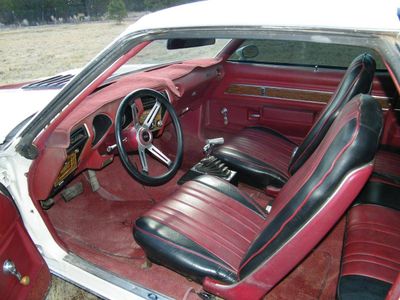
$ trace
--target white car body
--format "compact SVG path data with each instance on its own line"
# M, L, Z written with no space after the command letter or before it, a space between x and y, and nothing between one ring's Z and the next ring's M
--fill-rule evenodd
M297 30L306 28L315 30L315 42L326 38L319 33L319 29L330 30L348 30L374 32L400 32L400 22L396 11L400 6L397 1L387 1L368 4L364 1L329 1L252 1L241 2L218 0L193 3L164 10L147 15L128 28L121 36L178 28L196 28L203 29L210 26L225 27L245 26L277 29L282 28ZM100 271L90 264L86 265L61 248L53 238L29 196L26 174L29 170L32 161L23 157L14 150L20 139L18 135L0 153L0 182L7 187L13 196L26 228L52 272L103 297L110 299L138 299L145 298L152 292L138 286L134 289L130 286L131 290L122 288L123 283L118 285L112 275ZM2 89L0 93L0 98L8 104L2 108L0 115L0 140L4 141L5 137L19 122L42 110L61 90L39 90L25 91L21 89L15 90Z

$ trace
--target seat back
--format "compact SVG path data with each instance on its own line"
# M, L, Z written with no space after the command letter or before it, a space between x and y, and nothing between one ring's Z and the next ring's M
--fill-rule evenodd
M279 274L283 277L316 245L340 218L353 201L366 182L372 171L372 162L379 143L379 139L383 124L381 108L378 102L368 95L356 95L343 109L316 150L302 167L286 183L278 196L262 230L256 239L251 244L240 266L240 278L246 277L259 267L271 270L269 276L275 277ZM279 270L271 266L271 264L278 266Z
M289 174L294 174L308 159L320 143L331 125L344 105L356 95L361 93L366 95L370 92L376 65L372 56L366 53L355 58L348 68L343 78L336 91L329 102L321 113L302 143L297 149L291 159L288 170Z

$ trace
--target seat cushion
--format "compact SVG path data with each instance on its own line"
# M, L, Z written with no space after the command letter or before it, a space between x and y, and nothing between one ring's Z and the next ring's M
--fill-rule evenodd
M339 299L384 299L391 286L395 280L400 269L400 211L380 205L370 204L360 204L352 208L349 214L342 260L342 269L339 284L338 293Z
M374 177L373 176L365 186L357 197L355 201L355 205L362 204L373 204L383 206L389 208L395 209L400 211L400 187L381 180Z
M136 221L134 236L136 240L143 248L150 259L173 269L198 281L207 276L214 278L223 282L232 283L238 281L238 269L241 261L250 244L255 238L265 220L265 215L262 208L252 199L232 185L221 179L210 176L202 176L186 183L174 194L165 201L157 205Z
M213 151L214 155L229 165L233 169L239 172L243 181L250 183L254 186L263 187L268 185L281 186L288 180L288 167L293 152L297 145L282 135L270 129L258 127L251 127L241 131L233 138L229 140L223 145Z

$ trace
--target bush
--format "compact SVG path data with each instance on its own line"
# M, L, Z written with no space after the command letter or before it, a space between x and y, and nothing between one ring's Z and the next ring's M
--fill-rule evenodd
M108 14L109 18L115 20L119 23L121 23L123 19L127 16L127 12L125 4L123 0L111 0L108 6Z
M187 3L199 1L197 0L144 0L144 7L149 10L153 11L162 9L170 7Z

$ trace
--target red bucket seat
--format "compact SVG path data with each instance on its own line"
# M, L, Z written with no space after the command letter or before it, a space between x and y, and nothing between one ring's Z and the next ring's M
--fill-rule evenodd
M204 289L223 298L252 299L261 297L267 292L307 255L340 218L353 201L371 174L373 167L372 162L377 148L382 127L382 113L379 105L370 95L358 95L345 106L316 150L300 169L288 180L277 197L269 214L250 197L224 180L211 176L203 176L188 182L164 201L155 206L136 221L134 236L151 260L203 283Z

